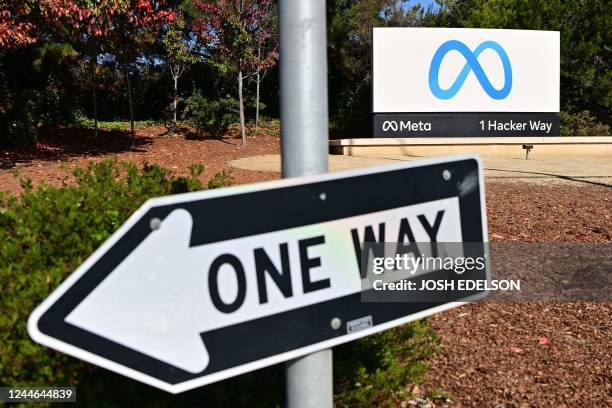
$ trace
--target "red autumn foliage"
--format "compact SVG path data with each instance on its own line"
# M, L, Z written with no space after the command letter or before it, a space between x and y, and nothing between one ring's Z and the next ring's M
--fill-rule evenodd
M13 10L5 9L0 9L0 48L4 49L13 48L25 45L36 43L36 37L33 24L26 21L20 21L19 16L20 15Z
M0 48L14 48L35 43L39 38L39 32L37 20L43 20L45 25L50 23L55 27L56 35L73 40L83 40L82 35L98 38L104 37L116 30L117 25L126 23L135 28L146 28L163 23L172 23L176 17L175 11L169 8L166 0L135 0L128 2L116 0L100 0L90 7L76 0L42 0L36 3L36 7L14 6L5 6L0 2Z
M278 57L276 49L270 50L263 56L257 56L257 47L269 40L273 34L273 26L268 23L275 4L275 0L248 0L244 1L230 0L194 0L194 4L202 16L192 22L191 29L197 34L208 50L212 53L256 69L268 69L274 65Z

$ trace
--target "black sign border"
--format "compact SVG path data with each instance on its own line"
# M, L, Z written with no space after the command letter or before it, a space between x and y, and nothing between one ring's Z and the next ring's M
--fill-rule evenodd
M362 303L359 293L201 334L211 359L208 367L201 373L193 374L65 322L66 316L147 237L151 230L149 224L151 217L163 219L175 209L182 208L189 211L194 221L191 240L193 246L245 236L244 231L254 235L453 197L459 197L463 242L480 242L484 241L481 196L478 162L474 158L454 161L302 184L152 207L54 303L40 317L37 324L41 333L136 371L174 385L246 363L240 349L255 357L251 362L305 346L346 335L345 330L333 330L330 326L330 316L342 318L342 322L372 314L375 326L449 302L421 303ZM293 322L306 320L312 324L303 325L297 334L286 323L287 319ZM466 189L462 182L471 179L477 184L471 189ZM453 176L448 182L442 178L443 170L449 170ZM221 364L213 356L220 352L226 360ZM253 340L253 333L258 330L263 335ZM327 193L325 201L319 198L321 192Z

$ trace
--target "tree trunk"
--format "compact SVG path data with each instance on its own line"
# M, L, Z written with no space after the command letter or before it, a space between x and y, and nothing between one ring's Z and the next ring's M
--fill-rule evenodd
M240 122L241 131L242 145L243 147L247 145L245 127L244 103L243 98L243 77L242 70L239 70L238 78L239 96L239 100Z
M260 71L261 70L257 69L256 76L256 106L255 125L255 129L256 133L258 131L259 119L259 108L260 88L260 82L261 80L260 75Z
M259 65L256 72L256 106L255 129L256 133L258 131L259 119L259 105L260 87L260 83L261 79L260 74L260 70ZM259 45L258 48L258 61L262 60L261 59L261 45Z
M131 149L135 148L135 138L134 121L133 108L132 93L130 80L129 75L129 69L127 65L125 67L125 72L128 92L128 96L129 112L130 118L131 140Z
M174 90L173 111L173 133L175 134L177 130L177 116L178 96L177 90L178 86L178 76L173 76L174 82Z
M92 89L93 105L93 112L95 128L95 137L98 137L98 126L97 105L96 82L96 72L95 74L96 66L96 62L97 56L92 57L91 68Z

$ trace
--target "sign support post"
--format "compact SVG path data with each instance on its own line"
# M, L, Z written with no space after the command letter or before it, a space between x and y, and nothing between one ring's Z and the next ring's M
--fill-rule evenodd
M325 0L298 1L292 0L280 0L278 8L279 18L280 48L281 157L283 178L325 173L328 169L328 110L327 77L326 10ZM286 367L286 383L287 405L292 408L331 407L333 403L332 349L327 349L287 362Z

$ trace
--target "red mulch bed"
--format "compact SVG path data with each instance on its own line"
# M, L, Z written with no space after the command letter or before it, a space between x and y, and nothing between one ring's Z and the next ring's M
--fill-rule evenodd
M485 302L466 305L431 317L429 322L441 337L440 351L430 361L427 390L431 393L436 390L442 390L450 395L450 402L436 401L437 406L468 407L597 407L612 406L612 302L559 302L543 301L521 302ZM487 183L487 199L489 234L492 241L546 242L610 242L612 234L612 188L584 183L553 183L547 185L515 183Z
M468 407L600 407L611 406L612 347L610 338L612 302L483 302L471 304L438 314L429 319L440 338L440 351L430 360L427 387L429 391L442 390L449 394L450 402L436 401L437 406Z
M168 129L163 126L153 126L137 131L136 148L130 149L130 137L127 131L102 131L96 139L93 130L73 129L67 128L48 130L44 132L36 149L24 149L0 150L0 191L20 193L19 179L24 177L32 179L34 186L44 183L59 186L64 178L71 179L71 172L76 167L83 167L90 161L97 161L112 157L140 164L144 162L161 165L178 175L187 175L191 164L204 164L206 169L201 178L206 182L216 173L222 170L230 170L229 161L242 157L279 152L279 136L263 134L249 137L247 146L243 147L234 132L219 138L195 139L193 132L179 133L175 136L168 136ZM230 169L234 184L249 183L279 177L276 173L249 171Z
M612 406L612 349L611 330L612 302L482 302L461 307L431 317L430 322L441 338L440 351L431 359L428 383L418 391L425 397L437 390L447 393L451 398L434 400L436 406L505 407L593 407ZM59 184L63 178L70 178L71 169L85 165L87 161L113 157L138 163L145 161L162 165L177 174L187 174L189 164L204 163L207 169L202 177L205 182L216 172L230 169L229 162L237 158L279 152L279 138L273 135L251 136L245 149L240 147L240 141L231 135L218 139L191 140L182 135L167 137L165 127L151 127L138 131L137 150L129 150L129 137L126 132L104 132L97 140L91 131L64 129L47 132L36 150L0 151L0 164L11 168L0 170L0 191L20 192L19 181L13 174L17 168L19 176L32 178L35 183ZM522 183L493 182L486 185L489 233L491 241L544 242L610 242L612 234L612 188L584 183L556 183L549 185ZM231 169L233 183L238 184L278 178L277 173ZM401 405L407 406L418 402L414 400Z

